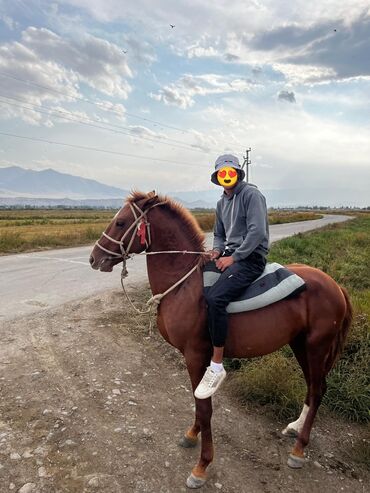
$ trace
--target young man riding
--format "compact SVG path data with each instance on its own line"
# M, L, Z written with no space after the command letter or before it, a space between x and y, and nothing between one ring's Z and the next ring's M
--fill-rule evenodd
M215 170L211 176L212 182L223 187L224 191L221 198L217 203L214 235L213 250L209 252L211 260L222 273L217 282L205 290L208 315L208 325L213 346L213 355L209 366L194 393L196 398L205 399L213 395L227 375L222 363L228 323L227 305L238 297L253 281L259 277L265 268L268 251L269 235L267 210L265 198L255 185L244 182L245 172L240 166L238 158L232 155L226 154L217 158L215 165Z

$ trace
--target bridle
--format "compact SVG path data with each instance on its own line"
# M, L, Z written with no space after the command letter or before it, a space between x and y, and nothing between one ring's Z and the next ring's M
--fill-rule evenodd
M106 238L112 242L120 246L121 253L114 252L100 245L99 240L94 244L99 248L114 257L118 257L123 259L124 264L127 259L130 258L130 249L134 240L136 235L141 237L140 243L145 246L145 251L151 244L150 224L147 219L147 213L153 208L165 204L165 202L160 202L150 206L147 210L143 211L136 203L129 203L130 208L135 220L125 232L120 240L116 240L104 232L101 234ZM126 249L124 246L124 241L125 239L131 231L133 230L131 238ZM145 239L147 235L148 239Z
M135 254L130 252L131 247L136 235L140 236L140 243L145 246L144 251L140 253L145 255L168 254L190 254L205 255L205 252L187 251L177 251L179 250L147 252L146 250L151 246L151 240L150 223L148 222L147 215L150 210L158 206L168 203L164 201L151 205L148 209L143 210L135 203L128 202L135 220L125 232L120 240L116 240L104 232L101 234L106 238L112 242L120 246L121 253L114 252L100 245L99 240L94 245L116 258L122 258L123 265L121 275L121 284L125 295L135 310L139 313L149 313L155 305L159 305L163 297L173 290L184 281L198 268L198 263L186 274L178 281L163 293L159 293L151 297L146 304L150 306L147 311L141 311L137 309L130 299L123 285L123 280L128 274L126 266L126 260L132 257ZM132 230L132 235L126 248L124 246L124 240ZM151 324L150 331L151 333Z

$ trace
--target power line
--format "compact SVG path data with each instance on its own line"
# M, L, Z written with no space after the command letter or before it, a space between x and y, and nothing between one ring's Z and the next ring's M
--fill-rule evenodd
M28 79L23 79L9 74L4 72L0 71L0 76L19 81L25 84L30 85L44 89L50 92L58 94L72 99L81 101L97 107L102 110L116 114L122 117L122 113L117 110L113 108L108 108L99 103L80 96L74 95L70 93L57 90L48 86L36 83ZM167 128L179 131L183 133L187 133L193 136L194 135L191 131L177 127L165 124L161 122L130 113L125 110L125 115L135 118ZM241 147L243 146L239 141L235 143ZM219 149L213 149L213 152L219 153ZM40 72L46 73L44 70ZM113 126L115 124L109 124Z
M74 148L104 153L122 156L153 161L168 162L166 163L176 164L199 167L199 164L195 164L186 162L172 161L172 160L142 156L115 151L93 147L54 141L33 137L29 137L0 131L0 135L32 141Z
M65 92L59 91L48 86L45 86L34 82L27 79L23 79L0 71L1 76L9 78L15 80L44 89L48 91L75 99L91 104L105 110L105 111L109 111L121 116L123 114L113 108L105 108L100 105L96 102L82 97ZM191 134L191 132L187 130L165 124L158 121L136 115L125 111L125 114L133 118L141 119L141 120L149 122L159 126L164 127L182 132Z
M97 125L90 122L92 121L99 122L98 120L90 119L91 121L83 121L77 118L70 112L53 109L46 107L49 111L44 111L42 107L25 101L19 98L11 97L0 94L1 97L18 101L26 102L26 105L33 106L32 108L19 104L6 101L0 100L1 103L25 109L47 115L53 115L57 113L56 117L65 119L76 123L101 129L115 133L122 134L156 143L164 144L169 146L201 153L206 154L205 152L189 146L182 145L178 145L174 143L164 141L167 140L175 142L180 142L173 139L162 138L164 140L156 140L156 138L147 137L135 134L131 132L125 132L121 130L115 130L103 125ZM125 128L130 131L130 128L117 126L119 128Z

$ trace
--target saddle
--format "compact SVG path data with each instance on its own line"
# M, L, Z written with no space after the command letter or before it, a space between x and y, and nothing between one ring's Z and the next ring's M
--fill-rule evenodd
M296 274L290 271L279 263L267 263L265 269L261 275L249 286L245 290L237 299L229 303L226 309L228 313L236 313L258 309L284 299L296 296L307 288L304 280ZM210 287L216 282L221 275L214 262L208 262L205 267L203 273L203 282L205 288Z

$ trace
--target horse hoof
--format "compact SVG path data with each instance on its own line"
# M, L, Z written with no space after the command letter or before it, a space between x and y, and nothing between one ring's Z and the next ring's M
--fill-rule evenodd
M304 457L300 457L292 454L290 454L288 458L288 459L287 463L289 467L295 469L299 469L303 467L305 461Z
M197 477L192 474L194 473L191 473L186 482L186 486L191 489L195 489L200 488L205 484L206 480L205 478Z
M192 439L187 437L188 436L183 436L179 441L178 445L181 447L186 448L194 448L197 444L198 441L197 438Z
M292 437L294 438L298 437L298 431L293 428L291 428L288 426L283 430L282 430L281 434L288 437Z

